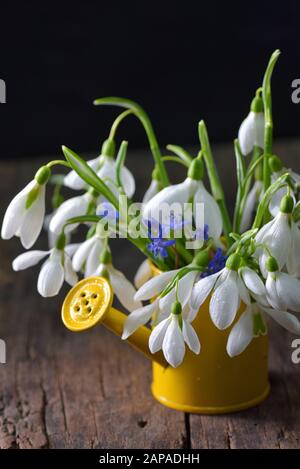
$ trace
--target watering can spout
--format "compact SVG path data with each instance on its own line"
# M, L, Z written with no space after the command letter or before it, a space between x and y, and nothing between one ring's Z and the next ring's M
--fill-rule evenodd
M62 320L65 326L69 329L77 332L85 330L102 323L105 327L120 337L122 336L124 325L127 315L112 307L113 294L109 283L105 278L96 276L82 280L71 289L67 295L63 304L62 311ZM148 358L153 361L164 367L168 365L162 353L158 352L154 354L150 352L148 344L151 331L146 326L141 326L130 336L126 340L131 346Z

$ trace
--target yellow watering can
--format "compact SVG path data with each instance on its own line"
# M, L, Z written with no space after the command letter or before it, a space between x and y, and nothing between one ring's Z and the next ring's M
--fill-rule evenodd
M182 411L194 413L213 414L228 413L248 408L256 405L265 399L269 392L268 371L268 336L262 336L255 338L245 351L237 357L230 358L226 351L226 344L230 330L220 331L213 324L210 318L207 301L200 309L199 313L194 321L193 326L201 341L201 351L198 356L187 349L183 363L178 368L174 368L166 362L162 352L151 354L148 347L148 341L151 330L145 326L141 327L127 339L127 342L153 362L153 372L152 393L157 400L167 406ZM100 323L119 336L122 335L124 323L128 316L112 307L113 294L109 282L103 277L91 277L81 281L70 290L64 302L62 309L62 320L67 328L76 332L88 329Z

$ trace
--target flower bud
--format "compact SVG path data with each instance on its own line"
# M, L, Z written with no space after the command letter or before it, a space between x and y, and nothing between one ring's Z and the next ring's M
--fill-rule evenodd
M257 95L256 95L252 101L251 104L250 109L252 112L259 113L263 112L264 108L263 104L263 100L261 96Z
M289 214L292 213L294 206L294 201L292 197L293 196L286 194L282 199L280 203L280 211L283 213Z
M274 155L271 155L268 159L268 163L271 171L274 172L278 172L282 170L283 166L283 164L281 160L278 156Z
M204 168L202 159L199 157L198 157L194 159L191 164L188 171L188 177L195 180L202 180L203 178L204 172Z
M114 140L110 139L108 139L104 141L101 149L101 155L103 155L113 157L115 153L115 144Z
M39 168L39 169L36 173L34 178L37 182L38 184L43 185L47 183L51 175L51 171L49 167L47 166L43 166Z
M172 304L171 309L171 313L175 315L180 315L182 311L182 307L180 303L181 302L176 301Z
M273 272L278 271L278 265L277 261L273 256L269 256L267 260L266 261L266 268L268 271L269 272Z
M233 253L228 258L226 262L226 267L227 269L237 271L239 267L241 262L241 258L239 254Z

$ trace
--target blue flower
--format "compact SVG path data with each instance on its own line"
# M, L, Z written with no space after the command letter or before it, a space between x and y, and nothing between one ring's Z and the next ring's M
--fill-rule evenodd
M154 257L155 258L156 258L160 255L161 257L165 258L169 255L166 248L175 244L175 240L167 240L163 238L163 230L161 224L159 224L158 231L158 236L156 237L152 237L151 227L151 223L152 222L148 221L148 236L150 240L150 242L147 246L148 251L153 253Z
M209 263L207 267L207 270L201 274L202 278L206 277L218 272L224 268L226 263L227 258L226 257L223 253L221 248L218 248L214 256Z

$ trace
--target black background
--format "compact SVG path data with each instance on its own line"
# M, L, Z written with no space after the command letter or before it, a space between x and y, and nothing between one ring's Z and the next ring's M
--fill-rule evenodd
M0 42L1 46L0 77L7 82L7 104L0 104L0 158L34 156L59 153L61 144L66 144L79 153L98 150L101 142L106 136L117 110L110 108L94 108L91 102L95 97L117 95L134 99L144 106L153 120L160 143L197 144L197 121L204 117L213 141L229 141L235 137L241 120L247 113L254 90L260 83L270 54L276 48L283 50L273 78L275 129L277 137L300 136L300 107L291 102L291 81L300 77L300 6L299 1L271 2L161 1L127 1L15 2L5 1L1 6ZM145 135L138 123L132 117L120 129L120 137L128 139L132 148L146 146Z

